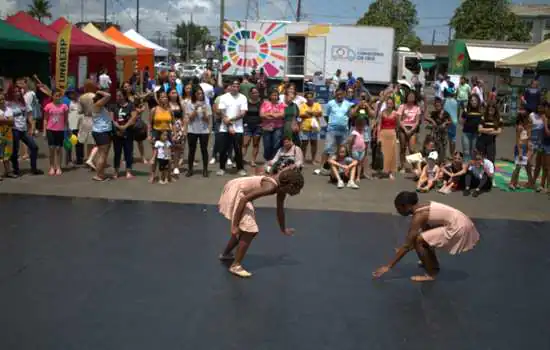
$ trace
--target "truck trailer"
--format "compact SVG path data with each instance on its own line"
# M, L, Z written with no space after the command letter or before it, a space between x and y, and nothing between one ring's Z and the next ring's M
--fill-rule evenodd
M273 21L225 21L224 26L224 47L222 67L221 71L224 76L240 76L262 69L269 78L280 79L287 77L291 79L310 79L321 74L326 78L331 78L339 68L343 76L352 71L354 77L363 77L365 82L375 84L386 84L392 81L392 62L394 51L394 29L385 27L321 24L315 24L303 22Z

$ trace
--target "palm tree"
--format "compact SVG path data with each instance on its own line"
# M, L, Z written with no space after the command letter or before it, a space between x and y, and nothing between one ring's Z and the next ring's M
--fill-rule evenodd
M45 18L52 18L51 10L52 6L49 0L33 0L32 4L28 5L28 9L27 13L31 16L35 18L40 22Z

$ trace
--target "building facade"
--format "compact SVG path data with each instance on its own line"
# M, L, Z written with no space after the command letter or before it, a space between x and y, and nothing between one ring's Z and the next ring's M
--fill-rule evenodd
M542 42L547 35L550 40L550 5L530 4L515 4L511 6L511 11L517 15L524 24L528 27L531 32L531 42L536 43Z

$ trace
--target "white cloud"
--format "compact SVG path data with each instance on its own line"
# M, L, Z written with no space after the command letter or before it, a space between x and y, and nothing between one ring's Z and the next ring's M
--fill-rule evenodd
M16 5L17 5L15 0L0 0L0 17L4 18L6 16L11 14L16 11Z

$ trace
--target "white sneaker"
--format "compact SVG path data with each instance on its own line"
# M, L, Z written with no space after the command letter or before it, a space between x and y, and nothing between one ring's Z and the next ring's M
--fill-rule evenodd
M345 186L343 181L339 180L341 181L338 181L337 186L338 190L339 189L345 188L343 187Z
M247 172L243 169L244 170L241 170L237 173L241 176L247 176Z
M173 169L173 174L175 175L179 175L180 173L179 167L178 169L177 167Z
M211 158L211 160L209 162L210 165L212 165L216 163L216 159L215 158Z
M355 189L359 189L359 186L353 181L349 181L347 184L347 188Z
M233 161L232 163L231 159L228 159L226 163L226 167L232 167L233 165Z
M225 175L225 171L223 170L218 170L216 173L217 176L221 176Z

